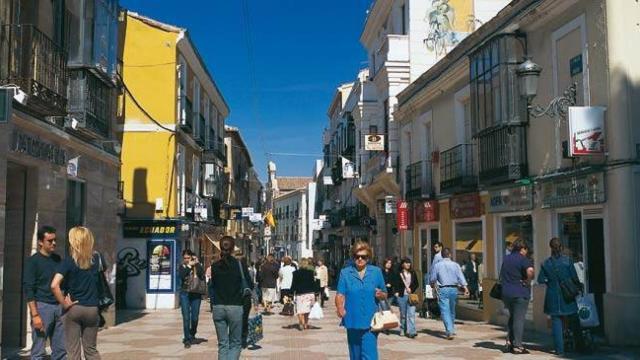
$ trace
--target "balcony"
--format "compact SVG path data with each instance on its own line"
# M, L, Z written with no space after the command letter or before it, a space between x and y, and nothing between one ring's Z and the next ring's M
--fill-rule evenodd
M367 214L367 209L365 205L361 203L355 206L347 207L346 210L345 225L350 226L358 226L363 224L364 218L369 216Z
M373 76L377 75L380 70L384 67L390 66L394 63L407 63L407 67L408 69L409 55L409 39L408 35L403 35L391 34L386 36L386 38L381 48L377 51L375 55Z
M88 70L83 69L81 70L71 70L70 73L68 95L69 93L68 108L70 116L78 122L77 131L84 135L94 139L99 138L108 138L110 126L114 123L114 119L116 112L116 99L115 88L109 84L105 83Z
M40 116L63 116L67 114L67 85L68 77L66 65L67 58L65 51L33 25L10 24L0 26L0 85L17 85L28 95L27 106L28 111Z
M180 125L183 131L191 133L193 126L193 106L191 101L185 96L184 99L184 108L182 112L182 117Z
M405 174L406 187L405 190L405 199L410 200L428 198L433 197L434 191L432 173L432 162L425 160L411 164L406 167Z
M440 184L441 192L448 193L462 192L475 189L477 188L477 178L475 170L474 151L474 144L461 144L440 153L440 173L441 179Z
M479 182L484 185L489 185L516 180L528 176L528 168L526 142L526 127L521 125L519 126L507 126L495 127L484 131L478 134L479 158Z

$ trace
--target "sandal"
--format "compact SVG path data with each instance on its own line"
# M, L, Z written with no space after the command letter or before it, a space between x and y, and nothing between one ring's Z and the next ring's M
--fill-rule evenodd
M509 340L506 340L505 348L503 352L506 353L511 353L513 350L513 346Z
M530 354L530 352L525 348L521 346L519 347L512 347L511 352L511 353L516 355L525 354Z

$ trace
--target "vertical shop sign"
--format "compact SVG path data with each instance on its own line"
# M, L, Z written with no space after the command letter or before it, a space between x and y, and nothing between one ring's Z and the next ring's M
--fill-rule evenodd
M404 230L408 230L409 226L409 213L408 202L401 200L400 199L397 203L397 226L398 230L402 231Z

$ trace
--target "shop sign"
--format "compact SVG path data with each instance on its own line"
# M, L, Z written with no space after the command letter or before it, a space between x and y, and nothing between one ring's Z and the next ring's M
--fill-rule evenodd
M178 223L167 221L132 221L123 223L123 238L174 238L179 230Z
M433 222L438 221L439 217L439 205L437 200L431 200L427 201L423 201L417 202L415 206L416 222L420 223L425 222Z
M250 215L254 213L254 208L252 207L244 207L241 209L242 215L242 217L246 218L250 217Z
M569 124L570 156L580 156L599 155L604 154L605 148L604 111L605 113L605 107L569 107L568 114Z
M368 151L384 151L384 135L372 134L368 135L365 135L365 150Z
M385 196L384 203L384 210L385 214L391 214L396 213L397 209L396 208L396 200L394 196Z
M9 150L13 152L26 154L40 160L45 161L58 166L67 166L67 151L57 145L40 140L40 138L25 134L19 131L14 131L12 140L9 146Z
M450 201L451 207L451 218L465 218L478 217L482 215L481 203L479 195L480 194L474 193L472 194L468 194L453 196Z
M147 284L147 293L160 293L173 292L173 278L175 266L175 240L151 240L147 242L147 253L149 261Z
M501 212L518 211L531 210L533 207L533 194L531 186L520 186L511 188L489 191L489 212Z
M604 173L599 172L551 181L542 183L542 208L557 207L563 207L590 204L596 204L606 202L605 194Z
M407 201L399 200L397 203L397 226L398 230L402 231L404 230L408 230L409 226L409 207Z

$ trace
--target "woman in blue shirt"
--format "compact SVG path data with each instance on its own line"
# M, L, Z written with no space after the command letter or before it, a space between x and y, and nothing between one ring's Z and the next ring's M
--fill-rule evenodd
M369 244L358 241L353 246L351 252L353 259L353 264L342 269L339 279L335 301L338 315L342 320L341 325L347 329L349 353L352 360L371 359L378 359L377 340L377 334L370 331L371 320L378 308L378 300L387 299L386 285L380 268L367 264L372 254Z

